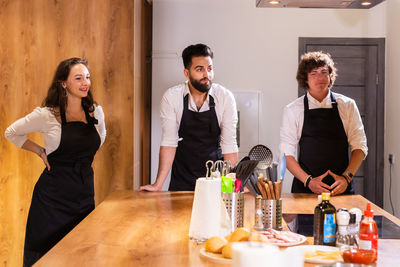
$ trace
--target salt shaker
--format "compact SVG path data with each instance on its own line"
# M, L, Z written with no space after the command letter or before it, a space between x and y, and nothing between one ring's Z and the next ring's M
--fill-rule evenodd
M350 215L347 209L339 209L337 213L336 212L338 229L336 239L336 246L340 248L341 250L349 248L350 242L350 236L348 231L348 227L350 219Z

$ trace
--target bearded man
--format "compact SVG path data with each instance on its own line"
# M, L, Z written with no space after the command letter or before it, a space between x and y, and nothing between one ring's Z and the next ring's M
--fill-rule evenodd
M220 85L212 82L214 77L213 62L213 53L209 47L203 44L197 44L186 47L182 53L184 68L184 74L188 80L183 83L168 89L161 100L160 113L162 124L162 137L159 156L159 164L156 182L152 184L141 186L139 190L154 191L160 191L172 166L171 179L169 191L194 191L196 179L206 175L206 169L205 164L207 160L229 160L232 165L238 160L238 148L236 138L237 113L236 104L233 94L228 90Z

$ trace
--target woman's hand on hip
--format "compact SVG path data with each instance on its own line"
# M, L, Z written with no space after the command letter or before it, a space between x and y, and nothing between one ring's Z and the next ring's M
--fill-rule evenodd
M40 155L40 156L42 159L44 163L48 170L49 172L50 170L50 165L48 161L46 152L42 152Z
M308 185L308 187L312 192L316 194L320 194L324 192L330 192L330 191L332 187L321 181L329 174L329 171L328 171L323 174L317 177L311 179Z
M331 185L332 188L331 195L338 195L343 193L346 191L348 184L346 180L343 176L339 175L336 174L329 170L329 175L330 175L334 178L335 182Z

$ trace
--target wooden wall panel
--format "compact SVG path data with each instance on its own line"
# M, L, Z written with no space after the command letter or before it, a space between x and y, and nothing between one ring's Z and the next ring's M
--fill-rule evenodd
M6 1L0 3L0 155L0 266L22 266L23 244L27 214L34 186L44 166L40 159L32 153L19 149L5 139L3 133L12 122L30 112L41 103L46 94L56 67L61 60L75 56L87 58L89 62L94 96L98 103L103 106L106 118L107 136L106 141L97 154L94 161L96 203L101 202L109 192L118 189L133 189L133 148L134 140L142 136L134 136L133 128L134 120L141 114L134 114L134 81L134 33L135 28L134 21L134 0L89 0L85 1L75 0L37 0L33 1L19 0ZM39 134L34 134L30 137L43 145L43 140ZM141 132L137 135L147 134Z
M134 133L135 137L134 142L134 189L137 190L139 186L150 183L150 163L151 151L150 147L151 115L151 71L152 45L152 5L146 0L137 0L135 3L135 15L134 62L135 69L134 70L135 83L134 88Z

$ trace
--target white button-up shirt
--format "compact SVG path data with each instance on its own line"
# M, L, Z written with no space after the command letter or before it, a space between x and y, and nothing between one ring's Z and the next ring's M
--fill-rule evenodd
M46 153L49 154L57 149L61 140L61 123L59 123L49 107L37 107L31 113L16 121L5 130L5 137L14 144L20 148L26 142L27 138L26 134L33 132L39 132L43 135L45 144ZM98 121L98 124L94 124L96 129L99 134L102 145L106 136L106 130L104 120L104 114L101 106L96 106L93 115Z
M289 104L284 109L282 123L280 130L280 152L297 158L298 152L298 144L301 138L304 119L304 96L302 96ZM338 93L333 93L336 99L337 104L340 117L342 121L351 151L358 149L363 151L366 157L368 152L367 144L367 140L361 118L358 109L354 100ZM307 96L309 104L309 109L324 108L332 108L331 98L330 97L331 92L320 102L314 98L307 92Z
M183 111L183 100L187 93L189 94L188 101L188 109L195 112L203 112L209 110L209 98L210 94L214 98L215 106L215 110L221 132L220 146L223 154L226 154L238 152L236 137L236 129L238 118L236 104L233 94L229 90L218 84L212 82L212 86L210 89L206 99L199 111L191 96L187 80L186 82L168 89L163 96L160 105L160 116L162 124L162 135L161 146L177 147L180 140L178 134Z

